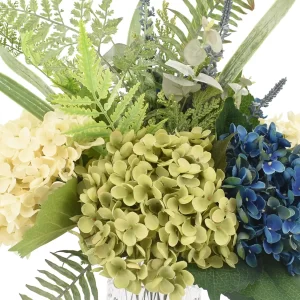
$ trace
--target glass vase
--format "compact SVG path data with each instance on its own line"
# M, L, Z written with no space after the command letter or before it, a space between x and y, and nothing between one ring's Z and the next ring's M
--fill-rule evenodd
M124 289L117 289L114 285L112 280L108 280L107 299L108 300L169 300L169 297L166 295L155 293L150 292L144 289L142 289L141 293L138 295L133 294L129 292ZM185 292L185 296L181 299L184 300L201 300L201 294L203 294L203 289L201 289L197 286L192 286L187 288Z

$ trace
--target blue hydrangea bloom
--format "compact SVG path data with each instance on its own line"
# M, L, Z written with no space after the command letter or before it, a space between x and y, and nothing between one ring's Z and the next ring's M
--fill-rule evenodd
M228 197L235 197L237 201L237 214L240 225L237 243L237 254L254 268L257 264L257 259L260 254L265 253L273 256L276 260L281 261L286 265L289 272L293 275L300 275L300 145L291 150L291 144L281 133L276 131L276 127L273 122L269 127L265 125L259 125L252 132L248 132L244 127L231 124L229 133L220 137L221 140L233 133L234 135L227 150L227 167L223 187Z

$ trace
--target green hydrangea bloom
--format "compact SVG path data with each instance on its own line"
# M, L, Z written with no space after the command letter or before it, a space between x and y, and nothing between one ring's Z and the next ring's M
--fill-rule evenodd
M203 131L199 128L195 128L190 132L184 132L171 135L160 129L155 135L147 134L144 129L136 134L132 131L124 134L118 131L111 133L110 140L106 145L108 156L89 162L85 171L81 169L79 174L83 179L79 186L80 200L82 204L82 216L79 217L78 224L80 230L82 248L92 264L100 266L103 275L114 279L116 287L125 288L133 293L138 294L144 285L149 291L169 294L172 300L182 299L186 287L193 284L193 276L185 270L187 263L195 263L201 268L220 268L225 263L232 267L237 263L237 256L232 252L236 241L237 220L235 216L236 204L235 199L227 199L221 187L225 174L220 170L214 170L214 164L210 152L214 138L209 131ZM178 262L179 258L186 260Z

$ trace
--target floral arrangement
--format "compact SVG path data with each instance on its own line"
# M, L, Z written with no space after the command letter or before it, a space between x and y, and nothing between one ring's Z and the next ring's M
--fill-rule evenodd
M277 0L249 35L221 72L217 66L225 53L223 45L228 42L242 15L255 9L254 0L198 0L193 4L187 0L183 1L190 13L188 17L163 2L162 9L155 12L148 0L139 0L129 29L127 44L114 43L113 38L121 19L114 18L110 0L103 0L100 4L85 0L74 2L71 19L67 22L59 0L9 2L0 1L0 56L4 63L39 91L40 97L0 72L0 91L25 108L21 117L0 127L0 244L7 245L22 257L69 231L78 237L80 250L69 249L53 254L62 266L47 260L50 270L39 271L45 278L37 278L41 287L27 286L31 292L48 299L81 299L80 290L85 299L98 299L96 280L97 273L112 279L115 287L139 295L142 289L154 294L168 295L171 300L180 300L185 294L185 289L194 284L207 290L211 300L219 300L221 294L239 300L298 299L300 291L298 276L300 272L300 175L299 116L290 112L286 123L280 116L270 120L264 116L263 109L268 106L288 81L282 78L263 99L252 97L249 87L254 83L242 75L243 68L258 47L291 8L295 0ZM112 45L110 50L103 54L104 44ZM32 299L22 294L21 299ZM18 57L26 60L22 64Z

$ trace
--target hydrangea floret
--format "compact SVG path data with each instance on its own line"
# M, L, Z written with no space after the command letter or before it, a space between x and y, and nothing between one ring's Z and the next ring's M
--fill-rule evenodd
M234 198L227 199L221 187L225 174L220 170L214 170L210 151L214 137L207 131L203 131L199 128L195 128L190 132L182 132L171 135L161 129L154 134L147 134L144 129L136 134L132 131L123 134L119 131L112 132L106 147L108 154L103 158L89 162L80 187L80 200L83 204L82 213L78 221L78 226L81 232L81 242L82 248L92 264L102 266L101 274L114 279L115 287L124 288L138 295L144 285L148 291L169 294L171 299L181 299L184 289L193 283L193 276L186 270L187 262L196 264L201 268L221 268L224 263L232 267L239 261L233 250L237 239L236 231L238 226L236 215L236 202ZM178 258L186 260L178 262Z
M300 228L300 192L300 148L290 148L291 144L281 133L276 131L275 124L257 126L251 133L241 126L231 125L230 132L234 134L227 152L228 163L223 187L228 197L236 197L238 218L240 225L238 232L237 252L241 258L245 259L248 265L256 267L258 263L257 258L263 253L273 255L274 259L281 261L286 265L291 274L299 274ZM220 138L225 138L226 134Z
M90 119L86 117L71 116L65 115L59 111L46 113L43 123L29 113L24 112L19 119L11 121L0 127L0 240L0 244L11 245L20 241L25 231L33 226L39 208L43 201L47 199L47 195L55 189L61 187L63 183L75 176L75 162L81 157L83 150L87 149L94 145L101 145L105 141L101 138L91 143L86 143L82 146L63 134L72 127L86 122ZM56 178L60 177L61 181Z

